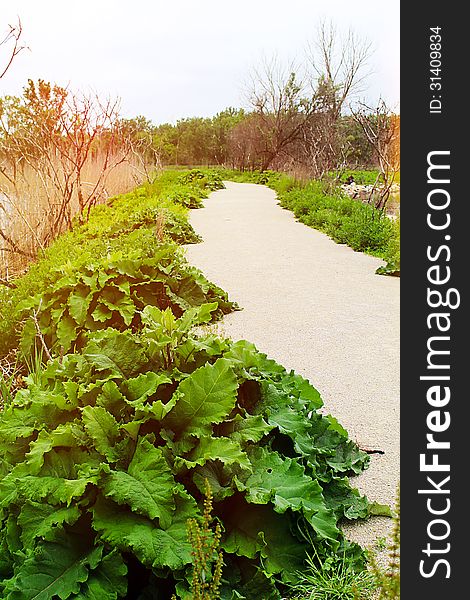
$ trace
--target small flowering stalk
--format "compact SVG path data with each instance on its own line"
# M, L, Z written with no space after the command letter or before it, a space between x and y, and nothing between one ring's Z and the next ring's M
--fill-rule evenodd
M221 526L217 522L213 531L211 527L212 517L212 494L208 480L206 478L203 520L201 525L194 519L188 519L188 538L192 547L193 571L191 590L193 600L216 600L220 598L219 592L223 565L223 555L219 547L221 536Z

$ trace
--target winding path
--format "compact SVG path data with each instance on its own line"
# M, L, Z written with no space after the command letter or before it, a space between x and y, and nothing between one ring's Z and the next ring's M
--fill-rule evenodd
M226 189L215 192L205 202L205 208L191 211L190 222L203 239L203 243L186 247L188 260L203 271L206 276L224 289L244 309L224 317L221 331L234 339L248 339L269 356L307 378L322 394L326 411L335 416L361 447L379 450L385 454L373 454L370 468L352 482L372 500L394 504L399 473L399 279L374 274L382 261L333 242L327 236L296 221L292 213L279 207L274 192L265 186L226 182ZM374 518L366 523L346 528L348 537L367 546L388 532L391 519Z

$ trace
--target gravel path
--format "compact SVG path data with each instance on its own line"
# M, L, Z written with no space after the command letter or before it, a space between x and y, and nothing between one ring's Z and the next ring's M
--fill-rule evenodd
M203 271L206 276L224 289L244 309L224 317L222 331L233 339L248 339L269 356L307 378L322 394L326 411L335 416L361 447L380 450L385 454L373 454L369 469L351 482L372 500L393 505L399 476L399 279L374 274L381 261L333 242L326 235L297 222L291 212L279 207L273 191L264 186L226 182L226 189L215 192L205 202L205 208L191 211L190 222L204 240L202 244L187 246L187 259ZM345 527L347 536L368 547L389 532L391 519L375 517L364 523Z

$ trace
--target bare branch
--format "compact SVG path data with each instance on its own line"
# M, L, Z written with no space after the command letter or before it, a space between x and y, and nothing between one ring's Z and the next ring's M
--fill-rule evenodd
M0 72L0 79L3 78L9 69L14 59L20 52L26 48L26 46L20 44L20 40L23 31L21 21L18 17L18 23L15 25L8 25L8 30L2 39L0 37L0 46L12 44L6 64Z

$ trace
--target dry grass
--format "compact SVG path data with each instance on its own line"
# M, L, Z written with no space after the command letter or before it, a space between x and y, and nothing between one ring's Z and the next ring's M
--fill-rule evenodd
M54 167L54 173L62 179L59 186L52 176L48 176L39 170L28 167L17 173L13 183L0 173L0 277L5 281L9 281L23 271L27 266L51 240L53 236L62 232L66 227L66 223L62 223L61 230L52 232L52 225L63 204L61 190L65 175L58 160ZM104 203L111 196L129 191L141 183L147 176L139 157L126 158L115 156L111 162L103 177L103 162L99 159L89 159L84 166L81 176L81 189L84 196L94 194L93 204ZM79 212L78 186L72 196L70 204L70 213L73 218Z

